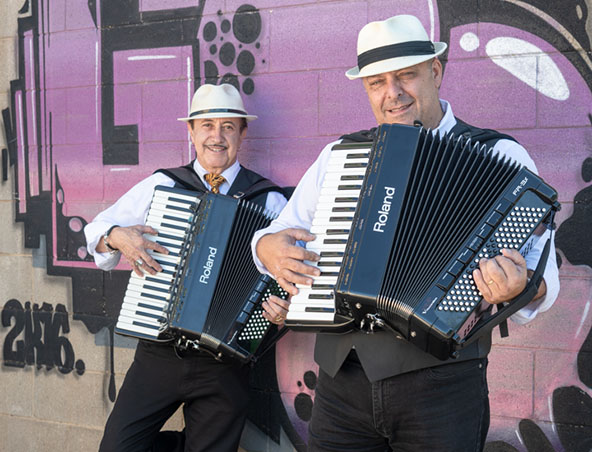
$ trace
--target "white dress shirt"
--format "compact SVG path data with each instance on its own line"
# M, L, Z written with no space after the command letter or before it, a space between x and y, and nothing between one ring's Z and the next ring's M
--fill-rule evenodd
M151 175L134 186L120 198L110 207L97 215L91 223L87 224L84 230L87 242L87 248L89 253L94 256L95 262L100 269L108 271L113 269L119 262L121 253L110 254L96 252L96 246L106 231L113 225L123 226L144 225L155 187L159 185L170 187L175 186L175 181L164 174L159 172ZM226 180L219 188L220 194L227 194L232 184L240 171L240 165L238 160L221 174ZM277 192L270 192L267 197L266 204L266 209L275 213L279 213L285 205L287 201L283 195ZM193 167L207 189L211 188L203 177L208 173L195 159Z
M258 258L255 252L257 242L263 235L278 232L287 228L299 228L310 230L312 220L330 156L332 147L341 141L336 141L327 145L301 179L289 201L278 218L271 223L269 227L256 232L252 241L252 250L255 262L261 272L269 273ZM559 290L559 280L556 259L555 247L552 243L546 268L543 276L547 287L546 295L535 302L531 303L510 318L518 323L523 324L535 318L538 312L543 312L549 309L557 297ZM537 169L533 161L523 147L512 140L502 139L495 144L494 151L508 156L537 174ZM453 114L451 106L448 102L440 100L444 115L438 127L434 130L443 135L449 132L457 122ZM550 233L548 230L531 250L526 257L527 268L534 270Z

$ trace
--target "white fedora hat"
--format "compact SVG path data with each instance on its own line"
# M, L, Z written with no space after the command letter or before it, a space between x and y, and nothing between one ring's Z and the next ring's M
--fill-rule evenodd
M421 63L441 54L446 50L448 44L441 42L432 43L419 19L411 15L398 15L382 21L370 22L359 31L357 46L358 65L346 71L346 76L351 80L387 72L394 71Z
M190 121L194 119L213 118L226 118L231 117L246 118L247 122L258 118L257 116L248 114L245 109L239 92L233 85L227 84L216 85L208 84L204 84L197 89L193 96L191 106L188 117L177 119L181 121Z

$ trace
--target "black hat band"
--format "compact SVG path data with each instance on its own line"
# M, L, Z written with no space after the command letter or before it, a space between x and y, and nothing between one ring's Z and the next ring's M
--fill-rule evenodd
M247 115L248 114L244 111L235 109L229 109L220 108L216 109L206 109L193 112L189 115L189 117L193 117L198 115L212 113L230 113L243 115Z
M407 56L430 55L435 54L435 49L433 43L430 41L410 41L408 42L400 43L384 46L369 50L358 55L358 66L359 70L368 65L376 62L393 58Z

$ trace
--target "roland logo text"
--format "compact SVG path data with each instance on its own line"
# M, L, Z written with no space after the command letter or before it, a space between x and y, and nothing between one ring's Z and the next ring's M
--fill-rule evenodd
M378 221L374 222L373 231L383 233L387 223L391 207L393 197L395 192L395 188L385 186L385 196L381 208L378 212Z
M217 248L209 247L209 254L207 260L203 266L203 271L199 279L200 282L207 285L214 263L214 260L217 252Z

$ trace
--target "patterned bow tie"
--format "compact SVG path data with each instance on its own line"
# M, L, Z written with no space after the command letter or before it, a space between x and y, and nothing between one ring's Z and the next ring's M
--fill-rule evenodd
M219 193L219 186L226 181L224 177L220 175L218 175L211 173L209 173L205 175L205 179L207 183L211 186L211 192L215 193L215 194Z

